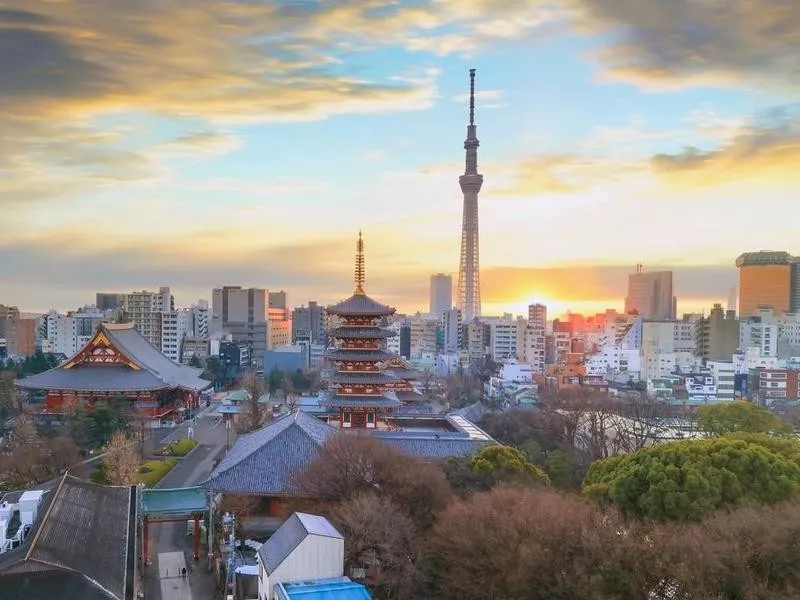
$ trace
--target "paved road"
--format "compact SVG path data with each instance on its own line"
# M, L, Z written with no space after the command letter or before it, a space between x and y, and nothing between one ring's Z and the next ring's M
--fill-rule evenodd
M175 560L173 552L184 552L186 563L190 568L188 579L191 591L191 597L195 600L210 600L213 596L213 585L211 577L207 572L207 560L204 556L196 563L192 556L192 537L187 534L187 526L183 523L164 523L150 525L150 554L151 566L147 567L146 598L151 599L171 600L174 596L161 594L163 583L159 575L158 556L169 554L171 560ZM214 460L224 452L228 438L228 433L223 425L213 413L214 405L210 408L198 413L195 424L185 423L176 428L163 438L163 442L186 436L188 427L192 426L194 436L200 444L185 458L179 459L178 464L156 486L163 489L186 487L199 484L211 473ZM173 589L169 586L163 589ZM182 599L188 596L180 595Z

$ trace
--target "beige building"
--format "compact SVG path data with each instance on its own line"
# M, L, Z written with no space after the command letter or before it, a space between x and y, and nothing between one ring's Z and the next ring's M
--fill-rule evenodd
M713 307L709 315L696 321L695 355L705 361L730 361L733 354L737 352L739 345L739 332L740 324L733 311L725 311L718 302Z
M162 347L163 314L174 311L174 300L169 287L160 287L158 292L143 291L124 294L123 305L126 320L133 323L136 328L148 342L160 351Z
M29 356L34 354L36 349L36 332L39 315L20 312L18 308L0 305L0 338L5 340L6 351L9 356Z

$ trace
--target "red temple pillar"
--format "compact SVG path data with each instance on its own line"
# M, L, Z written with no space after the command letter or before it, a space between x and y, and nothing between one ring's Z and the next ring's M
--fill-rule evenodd
M194 541L193 539L194 549L194 559L195 561L199 560L199 554L200 532L200 516L195 514L194 519L194 529L193 533Z
M143 519L142 551L142 557L145 566L149 564L148 558L149 552L148 544L149 538L149 526L147 515Z

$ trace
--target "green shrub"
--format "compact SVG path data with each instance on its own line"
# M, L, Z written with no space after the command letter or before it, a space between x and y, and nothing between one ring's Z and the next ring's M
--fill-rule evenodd
M163 461L159 460L154 460L148 461L142 464L139 470L139 474L138 481L149 488L154 487L177 463L177 459L167 459Z
M194 447L198 445L197 440L188 438L182 438L182 439L175 441L171 446L173 456L186 456Z
M164 456L177 456L182 457L187 455L198 443L195 439L186 438L182 438L171 442L167 445L159 450L158 454Z

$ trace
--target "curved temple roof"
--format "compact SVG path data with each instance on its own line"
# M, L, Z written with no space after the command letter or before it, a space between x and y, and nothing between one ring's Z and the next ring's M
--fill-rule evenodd
M63 364L44 372L15 382L17 386L27 389L75 391L108 391L113 392L136 391L151 391L174 388L198 391L208 388L212 383L199 377L202 370L173 362L154 347L131 324L104 324L99 326L92 339L75 355ZM109 346L121 356L123 364L102 364L83 362L82 356L101 342L105 347Z
M376 317L383 316L388 316L395 313L395 308L380 303L374 300L365 294L356 294L345 300L333 305L327 307L327 312L334 315L347 317L350 316L372 316Z
M336 339L382 339L395 336L396 332L377 327L340 327L329 330L327 334Z

